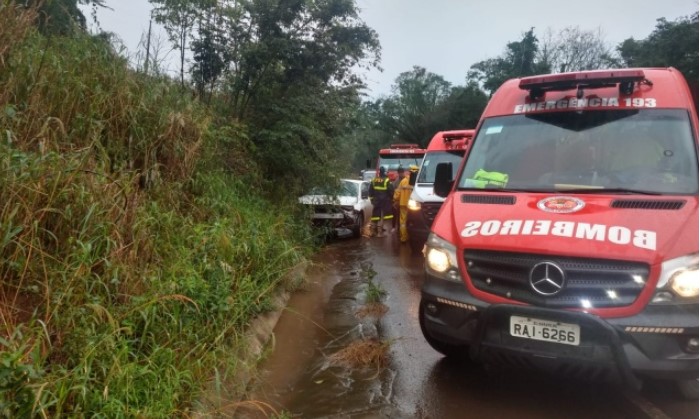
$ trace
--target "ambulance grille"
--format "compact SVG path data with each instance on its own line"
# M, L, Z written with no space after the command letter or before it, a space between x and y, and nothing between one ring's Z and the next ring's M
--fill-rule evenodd
M677 210L681 208L685 205L686 201L682 200L622 200L618 199L611 202L611 208L637 209L660 210Z
M429 203L421 203L421 209L422 213L427 225L431 226L438 212L442 205L442 202L431 202Z
M642 263L602 259L576 258L537 254L513 253L467 249L463 255L472 284L481 291L533 305L554 308L601 308L622 307L631 305L642 291L649 275L649 265ZM564 272L566 280L562 291L552 296L544 296L537 293L530 284L529 276L531 270L535 265L546 261L558 265Z
M463 194L461 197L461 203L482 204L511 205L515 204L516 200L515 196L491 195L483 195Z

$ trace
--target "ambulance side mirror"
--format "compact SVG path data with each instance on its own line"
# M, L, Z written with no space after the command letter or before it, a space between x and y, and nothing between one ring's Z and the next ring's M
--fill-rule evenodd
M436 167L436 170L434 186L434 193L438 196L445 198L449 193L452 189L454 182L453 178L453 174L452 163L447 162L443 163L439 163Z
M409 185L414 186L416 183L418 172L410 172L409 181Z

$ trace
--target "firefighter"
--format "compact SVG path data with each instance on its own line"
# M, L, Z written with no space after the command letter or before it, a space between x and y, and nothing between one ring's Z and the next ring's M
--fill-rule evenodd
M407 218L408 210L407 205L413 189L413 185L419 168L415 165L410 165L408 170L396 189L393 196L394 204L399 206L399 236L402 243L408 242Z
M382 237L385 230L385 221L393 219L392 210L392 199L394 192L393 184L387 176L386 169L382 166L379 171L379 175L372 180L369 193L370 199L373 205L373 211L371 221L371 227L370 236Z
M396 224L398 223L399 215L399 208L398 201L394 200L392 211L393 218L392 219L392 230L391 228L392 235L396 230ZM403 179L404 175L404 168L400 165L397 170L397 178L393 182L394 192L398 189L400 183Z

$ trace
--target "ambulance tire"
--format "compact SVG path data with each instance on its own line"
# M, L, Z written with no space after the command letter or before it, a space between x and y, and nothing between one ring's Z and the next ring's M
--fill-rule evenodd
M680 395L685 400L698 400L699 390L699 383L697 378L694 379L680 380L676 382L676 387Z
M467 346L455 345L440 341L434 338L428 333L424 324L425 318L425 304L422 300L419 306L419 323L421 331L426 341L433 349L450 359L468 359L469 355L469 351Z

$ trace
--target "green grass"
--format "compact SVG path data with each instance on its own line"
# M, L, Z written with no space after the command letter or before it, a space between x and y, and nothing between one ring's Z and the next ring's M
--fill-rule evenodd
M373 269L373 265L370 263L362 266L362 270L361 275L367 282L367 286L365 290L365 302L368 304L381 302L384 297L386 296L386 292L381 285L375 282L374 278L378 273Z
M100 40L87 37L45 39L30 28L24 11L5 1L0 3L0 304L0 417L148 417L185 416L216 370L223 376L235 374L238 360L232 357L251 318L271 308L271 296L286 272L306 257L313 246L313 234L292 204L272 203L255 190L261 181L241 124L213 124L221 120L167 79L151 79L135 73ZM241 158L249 164L233 166Z
M380 303L386 294L386 291L382 288L380 284L375 283L373 280L368 281L368 286L365 292L366 294L366 303Z

